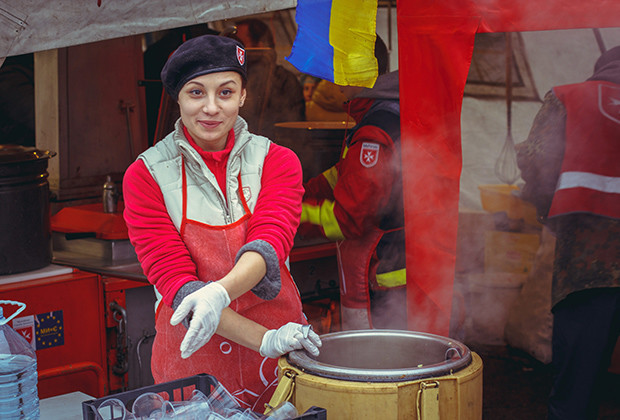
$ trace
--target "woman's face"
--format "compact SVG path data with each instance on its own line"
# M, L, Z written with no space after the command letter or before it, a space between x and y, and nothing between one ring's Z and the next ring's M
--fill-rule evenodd
M240 107L246 99L246 89L242 87L242 78L239 73L231 71L208 74L196 77L185 84L179 94L178 100L181 118L183 123L196 143L205 151L219 151L225 148L228 133L235 123Z

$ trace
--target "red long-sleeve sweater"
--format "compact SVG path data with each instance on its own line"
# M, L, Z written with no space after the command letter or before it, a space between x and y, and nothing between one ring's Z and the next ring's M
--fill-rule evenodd
M138 159L126 171L123 182L123 193L125 205L124 217L127 224L129 234L144 272L148 279L162 295L164 303L170 305L178 289L187 282L197 280L196 268L176 228L168 215L161 190L142 161ZM246 243L256 240L266 241L273 247L281 264L288 257L299 222L301 211L301 201L303 194L301 165L297 156L291 150L272 143L264 162L261 190L253 213L249 221ZM200 149L186 133L189 142L199 153L209 168L214 174L222 191L224 191L226 164L234 142L234 137L230 135L225 150L218 152L206 152Z

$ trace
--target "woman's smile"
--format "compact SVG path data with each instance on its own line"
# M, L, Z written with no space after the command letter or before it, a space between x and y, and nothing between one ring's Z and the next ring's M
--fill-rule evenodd
M223 123L220 121L200 121L198 122L206 128L214 128L218 126Z

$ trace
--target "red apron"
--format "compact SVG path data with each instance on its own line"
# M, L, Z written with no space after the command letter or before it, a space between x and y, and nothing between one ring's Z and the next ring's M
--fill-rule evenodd
M155 384L204 373L214 376L240 403L245 408L254 408L257 402L268 402L274 390L277 377L277 359L263 357L258 353L215 334L211 340L187 359L181 359L180 345L187 331L181 323L176 326L169 325L173 310L168 306L160 303L156 315L156 335L153 346L151 366ZM205 281L221 279L233 268L237 251L245 244L247 225L251 213L244 198L240 193L246 215L232 225L214 226L187 219L187 208L185 171L183 166L183 218L181 224L181 235L196 266L199 279ZM231 302L230 307L238 313L270 329L278 328L288 322L307 323L303 315L299 292L285 266L281 270L281 290L275 299L267 301L259 298L250 291ZM243 191L239 182L239 191Z

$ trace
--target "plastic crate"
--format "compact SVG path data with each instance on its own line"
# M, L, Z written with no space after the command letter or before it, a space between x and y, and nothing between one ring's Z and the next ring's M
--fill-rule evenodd
M189 377L119 393L93 400L82 401L82 411L84 420L96 420L98 407L108 399L115 398L123 402L128 409L132 409L133 401L145 392L162 393L166 393L169 401L182 401L191 397L193 390L196 389L209 396L213 390L217 387L218 383L217 379L210 375L202 373ZM306 420L327 420L326 410L322 408L314 406L295 419Z

